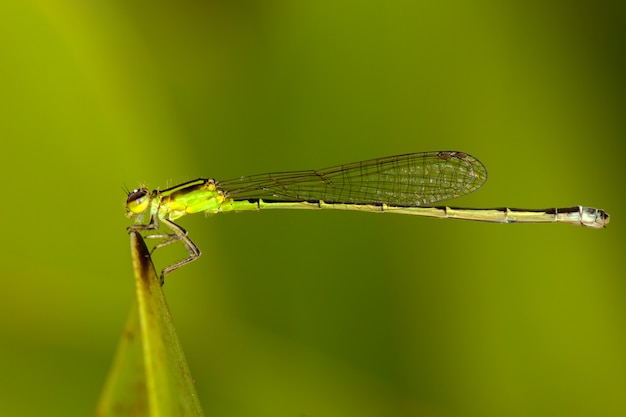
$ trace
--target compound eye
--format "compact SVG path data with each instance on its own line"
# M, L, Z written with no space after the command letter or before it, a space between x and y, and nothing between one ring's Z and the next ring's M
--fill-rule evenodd
M145 188L137 189L130 192L127 199L126 204L127 211L134 214L139 214L146 210L148 206L150 201L149 194L149 190Z

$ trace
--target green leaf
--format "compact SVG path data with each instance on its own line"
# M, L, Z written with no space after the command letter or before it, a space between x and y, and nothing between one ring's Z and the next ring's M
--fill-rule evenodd
M119 342L116 355L98 405L95 416L144 416L148 414L148 407L146 387L146 376L142 352L137 302L134 301L122 336Z
M142 237L137 232L131 232L131 251L136 279L137 301L133 305L111 370L99 403L96 410L96 416L204 416L202 411L182 348L176 333L161 285Z

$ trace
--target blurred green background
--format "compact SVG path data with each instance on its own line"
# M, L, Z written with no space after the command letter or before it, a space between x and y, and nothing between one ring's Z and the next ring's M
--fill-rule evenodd
M483 160L491 176L484 189L451 205L541 207L584 204L604 208L613 216L607 230L592 230L563 225L499 225L344 212L274 211L181 219L205 254L199 261L169 276L165 290L207 416L626 416L626 286L624 170L626 19L623 7L599 3L582 6L567 2L503 2L243 1L181 2L25 0L0 3L0 117L3 238L0 301L0 415L5 416L67 416L92 414L110 366L134 293L122 187L163 187L202 176L223 179L262 172L316 168L399 153L432 150L465 150ZM157 253L158 266L185 255L180 247Z

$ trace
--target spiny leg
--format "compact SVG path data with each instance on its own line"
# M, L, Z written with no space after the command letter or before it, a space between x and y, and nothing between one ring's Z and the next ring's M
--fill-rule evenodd
M186 230L175 223L167 219L162 219L163 221L174 233L168 241L156 245L153 250L170 244L176 241L181 240L188 252L189 257L163 269L161 273L161 281L163 284L166 275L180 267L189 263L197 259L201 256L201 252L197 245L189 238Z
M197 245L189 238L186 230L177 224L167 219L163 218L162 220L165 224L174 233L160 234L146 234L145 239L168 239L163 242L156 244L149 253L151 254L158 249L171 244L175 242L182 241L189 254L189 257L165 268L161 272L160 280L162 285L164 282L164 276L180 267L193 261L200 257L201 252ZM152 215L149 224L143 224L131 225L126 229L136 231L144 231L157 230L160 226L156 215Z
M187 234L186 230L170 221L167 225L176 233L158 234L148 234L143 237L147 239L167 239L166 241L155 245L150 252L151 256L156 249L166 246L179 240L181 240L181 236ZM159 229L159 223L156 215L152 215L148 224L138 224L127 227L127 230L138 231L150 231ZM173 227L171 225L176 226L180 231L180 233Z
M129 231L139 231L156 230L159 228L159 224L158 219L156 215L150 215L150 220L148 224L134 224L127 227L128 232Z

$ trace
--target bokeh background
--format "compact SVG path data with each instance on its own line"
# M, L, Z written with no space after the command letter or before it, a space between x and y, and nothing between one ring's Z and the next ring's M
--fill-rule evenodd
M316 168L399 153L432 150L461 150L479 157L488 167L490 179L481 191L451 204L470 206L552 207L582 204L605 208L613 217L604 231L561 225L500 225L357 213L284 211L188 217L180 221L203 250L203 258L170 276L164 288L207 416L626 416L626 285L624 169L626 14L618 2L579 5L569 2L456 2L293 1L195 2L23 0L0 3L0 99L2 255L0 298L0 415L5 416L75 416L93 414L134 295L122 188L163 187L202 176L223 179L262 172ZM154 257L160 266L185 255L181 248L168 248Z

